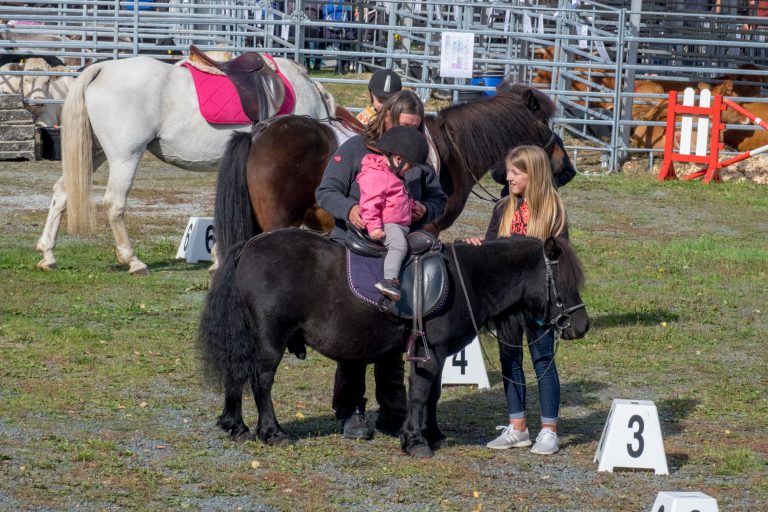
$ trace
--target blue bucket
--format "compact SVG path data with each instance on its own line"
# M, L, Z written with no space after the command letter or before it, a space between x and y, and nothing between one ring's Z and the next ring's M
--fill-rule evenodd
M503 76L487 76L485 77L473 78L470 83L472 86L496 87L500 84L503 79ZM494 89L494 91L482 91L483 94L489 96L493 96L496 94Z

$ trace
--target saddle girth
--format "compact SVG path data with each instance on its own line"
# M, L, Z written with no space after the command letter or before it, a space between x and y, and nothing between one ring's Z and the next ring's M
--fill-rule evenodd
M195 46L190 45L190 59L195 60L222 72L230 79L239 95L243 110L248 118L255 122L260 122L269 118L271 114L279 111L285 99L285 86L282 80L275 71L268 65L260 54L253 52L245 53L230 61L221 62L211 59Z

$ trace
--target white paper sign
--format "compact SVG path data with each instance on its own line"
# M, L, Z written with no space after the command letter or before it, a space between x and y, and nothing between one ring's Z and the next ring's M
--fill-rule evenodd
M533 31L532 22L531 17L526 13L528 12L524 12L523 15L522 20L522 24L523 32L528 33L532 33Z
M474 38L474 34L470 32L456 32L448 31L442 33L441 46L440 75L443 77L466 78L472 78L473 72Z

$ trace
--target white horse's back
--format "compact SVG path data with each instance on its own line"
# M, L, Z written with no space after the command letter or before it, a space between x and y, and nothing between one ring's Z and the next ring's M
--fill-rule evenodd
M211 125L201 115L191 73L186 69L143 56L98 63L87 67L75 81L65 102L62 114L62 166L65 174L57 184L45 229L38 243L43 259L38 265L43 268L55 268L53 247L63 211L68 207L70 232L90 232L95 211L91 197L94 160L101 161L101 152L109 163L109 178L104 198L110 223L115 236L119 262L129 265L131 273L144 273L147 267L135 256L124 222L126 199L143 153L147 149L164 161L185 169L215 171L233 131L250 130L250 125ZM290 60L279 58L276 62L296 93L295 113L320 119L327 118L335 108L332 96L320 86L312 83L304 69Z

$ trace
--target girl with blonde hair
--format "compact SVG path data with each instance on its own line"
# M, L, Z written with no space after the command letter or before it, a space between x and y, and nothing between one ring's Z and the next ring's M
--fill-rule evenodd
M559 449L557 430L560 396L560 383L554 359L554 335L551 330L538 327L528 332L528 345L537 377L541 412L541 430L533 444L526 423L526 387L522 361L523 345L523 325L514 317L509 321L502 321L497 325L500 347L500 358L510 424L497 427L501 434L486 445L493 449L503 449L533 446L531 452L546 455L556 453ZM526 235L544 240L553 236L567 237L566 215L562 200L554 183L548 157L544 150L537 146L520 146L510 151L505 160L510 195L497 202L485 237L486 241L514 235ZM469 238L466 242L476 246L484 241L479 238Z

